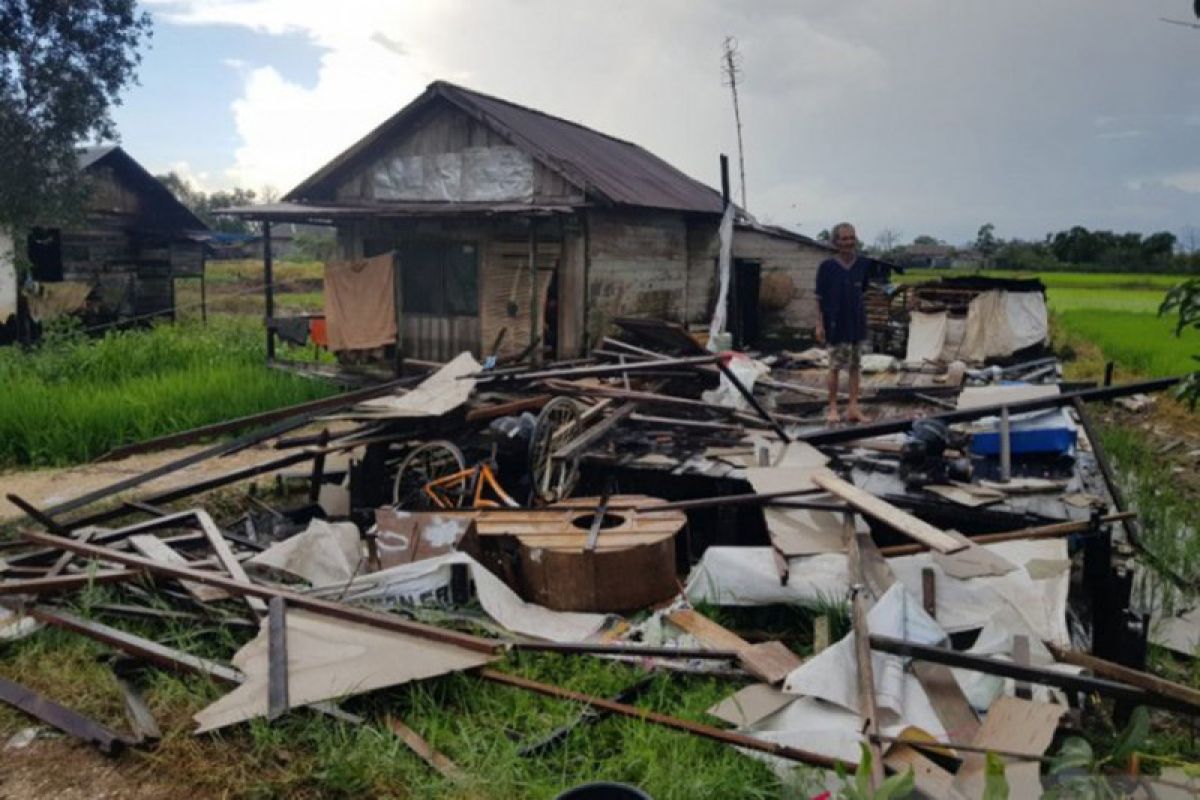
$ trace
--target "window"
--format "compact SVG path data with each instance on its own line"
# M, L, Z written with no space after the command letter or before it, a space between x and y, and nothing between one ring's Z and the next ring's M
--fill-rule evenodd
M429 314L443 316L474 316L478 314L478 248L474 243L451 242L412 242L403 244L397 248L401 278L403 311L408 313Z

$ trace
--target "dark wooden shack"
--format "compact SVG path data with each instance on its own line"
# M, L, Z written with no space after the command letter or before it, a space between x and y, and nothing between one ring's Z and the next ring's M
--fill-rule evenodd
M722 195L635 144L523 106L440 81L430 85L422 95L287 194L280 203L232 210L242 216L263 221L268 243L272 222L322 223L336 227L339 257L350 260L394 252L398 350L410 357L443 361L466 349L478 355L512 355L528 350L536 338L538 355L574 357L610 330L610 321L617 316L649 316L692 325L710 319L717 294L718 225L723 209ZM734 296L747 306L729 315L747 328L741 338L749 342L772 325L811 326L816 266L829 249L799 234L757 224L741 214L734 238ZM760 292L771 295L760 314Z
M119 146L111 145L81 151L78 166L88 176L90 185L82 222L78 226L33 228L27 242L32 280L45 286L74 284L87 301L77 311L91 323L130 321L175 316L175 278L203 278L205 263L205 239L210 229L157 180Z

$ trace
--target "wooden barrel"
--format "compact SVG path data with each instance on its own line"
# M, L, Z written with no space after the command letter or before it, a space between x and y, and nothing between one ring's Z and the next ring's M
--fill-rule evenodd
M631 612L668 599L679 591L675 567L675 537L687 522L683 511L652 511L665 500L639 495L613 495L593 552L585 548L594 515L599 498L571 498L556 506L518 511L483 511L476 519L475 533L480 560L497 571L524 599L557 610L608 612Z

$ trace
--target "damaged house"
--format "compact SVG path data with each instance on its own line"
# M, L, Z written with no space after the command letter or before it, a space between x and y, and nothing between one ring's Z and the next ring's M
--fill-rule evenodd
M79 314L89 325L173 317L175 309L174 279L203 277L206 239L210 229L164 186L118 145L89 148L79 153L78 166L92 183L80 222L68 227L37 227L30 232L26 244L31 281L19 290L12 253L0 254L0 328L6 327L11 338L32 336L33 326L65 314Z
M465 350L480 356L512 356L535 349L535 357L574 358L611 330L611 320L624 316L654 317L685 325L709 321L718 293L718 227L724 206L721 195L641 147L557 117L441 81L432 83L422 95L287 194L280 203L230 210L234 214L263 221L268 237L272 223L321 223L336 227L340 262L326 268L326 300L332 349L368 349L388 344L409 358L445 361ZM829 248L797 233L758 224L741 214L735 227L729 317L736 342L746 344L813 324L815 271ZM334 327L358 326L344 337ZM337 305L355 310L338 316Z

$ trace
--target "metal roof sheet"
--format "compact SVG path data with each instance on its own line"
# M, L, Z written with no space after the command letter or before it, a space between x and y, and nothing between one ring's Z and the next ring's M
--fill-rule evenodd
M596 200L616 204L718 214L724 209L719 192L694 179L643 148L564 119L442 81L432 82L422 95L287 194L285 200L321 202L342 170L353 168L381 142L397 135L420 108L440 98L483 122L582 189Z

